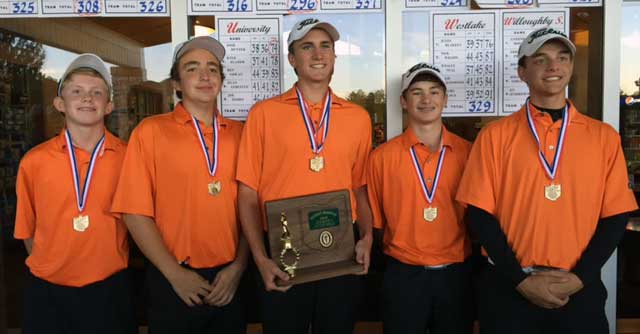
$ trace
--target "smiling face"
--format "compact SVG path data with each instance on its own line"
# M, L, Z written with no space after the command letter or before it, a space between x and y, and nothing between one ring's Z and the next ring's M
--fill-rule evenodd
M446 92L442 84L436 79L431 79L427 80L414 81L401 96L401 107L406 110L408 114L410 124L421 125L425 125L440 121L443 110L447 102L447 97Z
M301 39L294 42L292 46L292 52L289 53L288 58L291 65L296 71L300 82L309 82L324 83L328 84L334 71L335 57L334 42L328 33L321 29L312 29Z
M67 127L81 126L82 127L103 126L105 116L111 113L113 105L110 99L108 86L102 77L95 73L89 70L79 70L69 75L63 84L61 95L54 99L54 107L60 112L65 114L65 121Z
M185 102L210 104L215 103L221 88L222 82L222 72L220 63L216 57L208 51L203 49L194 49L182 55L177 64L178 74L179 80L173 80L174 89L181 93L181 97Z
M525 82L529 88L532 100L536 98L553 98L564 99L566 88L571 78L573 70L573 58L571 52L565 44L556 40L551 40L545 44L532 55L524 58L523 66L518 66L518 74L521 80Z

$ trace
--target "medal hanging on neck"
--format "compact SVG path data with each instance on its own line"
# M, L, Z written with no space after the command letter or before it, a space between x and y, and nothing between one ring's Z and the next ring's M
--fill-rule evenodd
M77 207L79 212L78 216L73 218L73 229L78 232L83 232L88 228L90 223L88 215L82 215L83 210L85 208L94 169L97 157L103 146L105 139L105 135L102 136L92 151L86 176L82 187L80 187L80 175L70 133L67 128L65 131L65 138L72 171Z
M314 153L314 157L309 160L309 167L311 171L318 173L324 168L325 162L324 157L320 155L320 154L323 149L328 135L331 106L332 101L331 94L331 90L327 91L324 104L323 112L319 124L317 128L313 126L313 123L307 112L308 108L302 94L296 85L296 90L299 106L308 136L312 152ZM322 129L320 141L316 143L316 134Z
M435 197L440 177L446 151L446 147L441 145L440 153L434 177L433 178L433 185L430 191L427 186L421 166L418 160L417 155L413 146L410 149L410 153L419 183L421 187L426 200L429 206L423 209L423 219L428 222L432 222L437 219L438 213L438 208L431 205Z
M219 138L219 127L217 118L214 114L213 121L213 142L212 155L210 158L208 147L198 121L193 115L191 115L192 121L198 137L205 159L206 166L210 176L215 177L218 165L218 158L219 154L218 150ZM221 193L222 189L221 181L215 180L207 184L208 193L213 196L217 196Z
M565 104L562 114L563 119L557 144L553 162L549 164L545 157L543 152L540 148L540 140L533 120L530 113L530 102L528 98L525 104L526 106L526 115L529 128L536 142L538 149L538 155L542 166L545 171L548 178L550 179L550 183L544 187L544 195L547 200L552 201L558 200L561 196L561 184L554 181L558 170L567 130L569 123L568 107Z

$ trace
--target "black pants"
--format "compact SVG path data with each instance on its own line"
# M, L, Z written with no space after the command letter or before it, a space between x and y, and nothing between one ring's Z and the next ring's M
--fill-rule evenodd
M348 275L314 282L295 285L286 292L267 292L261 282L260 287L263 292L263 329L265 334L307 334L310 324L313 334L352 334L359 309L363 286L362 276Z
M223 307L217 307L204 304L191 307L184 303L175 292L169 282L158 269L147 263L147 287L149 291L148 317L149 323L149 334L174 334L219 333L230 334L246 332L245 313L237 291L231 302ZM211 283L217 274L224 266L214 268L200 269L192 269Z
M468 334L472 333L473 315L473 305L471 283L471 268L469 262L453 264L445 268L433 269L426 269L422 266L415 266L402 263L391 257L387 257L387 266L384 275L383 292L384 296L383 311L384 330L385 334L439 334L443 333Z
M479 318L482 334L516 333L523 334L535 333L546 334L566 334L577 333L604 334L608 333L608 324L605 313L606 290L600 279L571 296L569 302L562 308L550 310L536 306L523 297L516 289L510 288L508 283L495 269L494 265L487 265L481 275L479 298Z
M57 285L36 277L28 272L25 293L23 333L28 334L84 334L88 333L109 334L128 334L137 333L137 329L132 302L129 276L127 271L123 270L102 281L96 282L83 287L72 287Z

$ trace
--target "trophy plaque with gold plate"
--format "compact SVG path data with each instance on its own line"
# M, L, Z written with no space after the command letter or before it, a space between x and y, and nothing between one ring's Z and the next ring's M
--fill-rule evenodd
M330 192L276 200L266 202L265 206L271 257L281 269L289 274L290 280L286 282L278 280L277 285L299 284L363 271L363 265L356 262L355 257L355 241L353 231L350 196L348 189Z

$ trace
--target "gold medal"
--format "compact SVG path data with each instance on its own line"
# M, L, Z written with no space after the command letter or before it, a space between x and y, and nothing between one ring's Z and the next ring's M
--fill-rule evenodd
M73 229L78 232L84 232L89 226L89 217L85 215L85 216L80 215L78 216L73 218Z
M208 193L213 196L216 196L220 194L221 192L221 182L219 181L215 181L208 184Z
M547 200L552 201L558 200L561 196L561 184L553 184L553 183L556 178L561 157L562 150L570 122L569 103L566 104L563 110L562 119L562 123L557 143L555 146L555 153L552 162L548 162L543 152L544 150L540 149L541 143L537 133L536 127L531 115L530 106L530 100L528 97L525 104L526 108L526 119L533 137L538 147L538 156L542 166L548 177L552 183L549 185L545 186L544 195Z
M440 152L435 174L433 178L433 183L431 191L429 189L419 162L418 157L413 146L410 147L410 153L413 164L425 198L430 205L428 208L424 208L423 213L423 219L429 223L434 221L438 215L438 209L431 206L434 200L438 184L441 174L441 169L444 159L447 147L443 146L441 139L440 148ZM431 182L431 178L429 177L429 183Z
M545 198L551 201L556 201L561 195L561 185L559 184L550 184L552 185L545 186Z
M314 158L310 159L310 169L315 172L320 172L324 167L324 157L320 156L315 156Z
M211 177L215 177L219 161L218 156L219 145L218 147L219 137L219 129L218 120L215 114L213 116L213 139L212 156L209 156L209 150L204 136L200 127L199 122L193 115L191 115L192 121L201 146L208 172ZM218 196L221 191L221 181L214 181L207 184L208 193L213 196Z
M296 84L295 88L299 106L308 136L311 150L315 156L309 160L309 167L311 171L318 173L324 168L324 158L318 154L323 150L327 138L329 127L329 122L332 100L330 88L325 95L325 100L322 114L318 125L314 125L313 121L309 117L307 102L303 98L302 94ZM320 138L316 138L318 134L320 134Z
M74 187L79 215L72 220L73 228L76 232L84 232L89 226L89 216L87 215L83 216L82 213L86 205L92 177L97 158L104 147L105 139L104 133L94 148L91 154L84 185L80 184L80 172L77 165L74 149L69 129L65 129L65 138L72 169Z
M438 209L433 207L427 207L429 208L425 208L423 212L423 218L428 222L433 222L437 217L438 213Z

